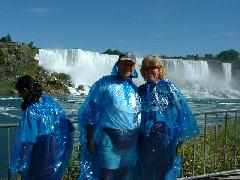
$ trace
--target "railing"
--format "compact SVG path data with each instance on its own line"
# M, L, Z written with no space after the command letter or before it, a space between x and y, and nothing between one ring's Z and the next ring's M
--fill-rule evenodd
M10 158L11 154L10 151L11 153L10 144L11 144L10 141L10 128L16 128L18 125L18 123L7 123L3 124L0 124L0 133L2 129L7 129L7 152L8 166L10 163ZM6 169L8 169L7 172L7 179L10 179L10 172L8 168ZM1 172L3 170L0 169ZM2 178L1 176L0 179ZM0 171L0 175L1 173ZM2 139L1 140L2 142Z
M240 166L240 144L237 143L240 137L240 109L234 109L232 110L227 110L195 113L194 115L197 120L199 126L201 130L200 135L193 140L188 142L184 143L180 150L180 154L182 157L184 162L183 164L183 168L180 179L188 179L201 178L212 176L217 174L232 173L239 172ZM10 163L11 150L10 145L14 142L10 142L10 128L15 128L19 125L15 124L0 124L0 131L3 129L7 129L7 149L8 163ZM10 179L10 175L9 170L7 176L6 174L6 179ZM75 125L78 121L74 121Z
M217 174L235 173L239 172L240 166L240 144L237 143L240 137L240 109L235 109L233 110L227 110L195 113L194 115L197 120L198 124L201 129L200 135L191 141L184 143L180 153L184 161L183 168L181 176L184 179L200 178L200 179L205 177L214 176Z

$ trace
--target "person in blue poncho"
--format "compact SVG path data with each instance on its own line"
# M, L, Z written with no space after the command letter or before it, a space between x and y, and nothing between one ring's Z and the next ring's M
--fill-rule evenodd
M61 179L68 164L72 152L73 144L73 139L72 134L73 128L71 122L67 120L63 109L51 98L47 95L42 93L42 88L40 84L29 75L26 75L19 78L15 86L18 91L19 95L23 100L20 108L23 110L22 117L19 123L18 131L16 137L16 141L11 162L10 169L13 173L18 173L23 179L38 180L59 180Z
M140 153L141 178L144 180L172 180L176 179L180 172L182 164L181 162L181 158L176 156L177 146L184 141L194 137L198 134L198 130L196 122L192 115L191 111L184 97L174 83L167 79L165 79L165 69L159 56L148 55L143 59L140 71L143 77L147 82L139 87L139 93L141 97L141 113L142 111L141 119L140 138L139 142L140 146Z
M87 97L84 103L80 108L79 113L80 136L81 146L80 169L80 175L79 179L90 179L94 180L99 179L126 179L129 175L132 169L136 166L137 158L137 142L140 123L140 98L137 92L137 88L131 79L137 77L137 73L135 70L136 57L130 53L121 53L113 69L111 75L103 77L93 84Z

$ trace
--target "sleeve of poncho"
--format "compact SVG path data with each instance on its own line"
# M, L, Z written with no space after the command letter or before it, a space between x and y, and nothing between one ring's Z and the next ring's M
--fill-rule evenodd
M31 109L27 109L23 114L22 118L19 124L18 131L16 137L16 142L13 151L13 155L11 160L11 164L10 166L11 172L16 173L22 174L26 172L29 168L31 161L31 153L33 148L33 144L36 142L37 128L36 121L36 117L33 110Z
M85 127L88 124L96 124L97 119L97 115L100 107L101 101L101 92L102 86L101 79L100 79L92 86L84 103L80 108L78 114L79 125L81 125Z
M175 104L177 108L178 112L177 125L177 129L175 129L179 132L178 141L185 141L195 137L199 132L197 125L196 119L195 119L189 106L186 100L183 95L177 87L172 83L170 83L170 87L172 95L173 101L175 101Z
M81 150L80 165L80 175L78 179L80 180L82 179L86 179L93 180L97 179L98 175L98 159L95 154L89 154L87 148L87 146L86 125L89 124L95 125L97 122L97 115L99 111L101 100L101 80L99 80L92 86L86 99L84 103L80 108L78 114L79 127L80 135Z

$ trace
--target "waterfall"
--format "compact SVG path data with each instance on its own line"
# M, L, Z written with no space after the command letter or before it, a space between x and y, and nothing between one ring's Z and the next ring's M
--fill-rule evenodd
M197 98L240 98L239 90L231 89L231 63L221 63L215 64L211 62L198 60L166 59L165 58L164 63L167 70L167 77L175 83L182 91L186 97ZM71 79L75 86L82 85L90 86L97 80L103 76L111 73L112 68L117 60L118 56L113 55L101 54L97 52L84 51L80 49L39 49L39 53L36 58L38 59L41 66L50 72L65 73L70 75ZM139 78L133 81L138 85L144 83L143 79L139 73ZM139 72L142 58L137 58L136 70Z
M224 76L227 81L231 80L231 63L222 63L223 68Z
M36 58L39 60L39 65L51 72L64 73L71 75L71 79L75 86L82 85L91 85L98 79L103 76L111 73L111 70L116 61L119 56L113 56L102 54L95 52L84 51L80 49L40 49L38 54Z
M168 76L175 79L175 78L179 79L180 76L183 80L194 81L201 81L209 77L209 72L208 65L206 61L195 61L191 60L173 59L168 59L164 61L165 65L165 68L166 66Z

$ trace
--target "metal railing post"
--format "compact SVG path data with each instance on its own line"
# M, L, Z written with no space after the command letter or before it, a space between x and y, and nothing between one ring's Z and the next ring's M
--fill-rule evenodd
M196 138L194 138L193 142L194 140L193 145L193 157L192 170L192 176L195 176L195 165L196 151L196 145L195 147Z
M9 170L10 162L10 131L9 133L10 128L7 128L7 139L8 143L7 148L8 146L8 180L10 180L10 168Z
M214 152L214 174L216 171L216 156L217 142L217 130L218 126L217 119L215 121L214 138L215 145ZM218 117L216 113L216 119Z
M224 169L225 172L226 168L226 160L227 156L226 158L227 154L226 156L227 151L226 153L227 149L227 118L228 114L226 111L225 115L224 130L224 167L223 165Z
M192 169L192 176L196 175L195 174L195 165L196 151L196 146L195 141L196 143L196 138L194 138L193 143L193 156ZM194 115L194 118L196 118L196 115Z
M237 112L235 112L234 125L234 134L235 138L234 149L234 169L236 169L237 165Z
M207 114L205 114L204 123L204 162L203 160L204 164L203 169L203 174L206 174L206 143L207 129Z

